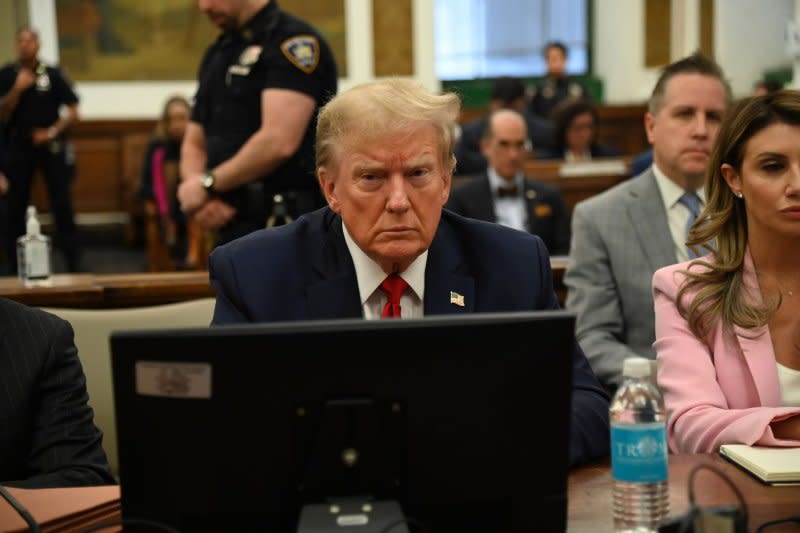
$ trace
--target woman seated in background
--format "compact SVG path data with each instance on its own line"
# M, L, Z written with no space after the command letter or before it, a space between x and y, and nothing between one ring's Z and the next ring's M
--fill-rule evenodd
M557 105L553 111L553 119L554 125L552 142L550 147L537 150L536 157L540 159L562 159L569 162L589 160L600 157L620 157L621 153L607 146L599 144L596 140L596 132L598 121L598 115L596 106L592 101L586 98L568 98Z
M180 209L176 194L179 181L179 164L181 145L191 112L191 106L187 99L180 95L174 95L166 101L153 138L148 145L142 171L140 196L144 201L146 224L148 255L151 271L181 269L188 269L205 266L194 246L190 244L194 240L186 235L202 232L192 221L187 221Z
M711 159L705 185L706 207L690 230L688 243L693 249L710 251L709 255L658 270L653 279L658 377L670 416L668 424L669 447L675 452L716 452L723 443L772 446L800 446L800 92L782 91L769 95L744 99L731 108L722 124Z

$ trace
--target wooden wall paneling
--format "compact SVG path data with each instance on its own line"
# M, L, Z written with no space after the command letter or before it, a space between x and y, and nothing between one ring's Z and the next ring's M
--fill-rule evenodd
M124 204L130 206L135 206L134 211L139 212L141 204L138 196L141 183L141 178L145 162L146 150L152 136L151 133L131 133L122 137L121 142L121 151L122 175L121 179L122 187L121 195Z
M644 125L644 118L647 108L645 104L632 105L598 106L599 121L597 129L597 138L600 143L606 144L617 149L624 155L633 156L650 148Z
M671 39L672 29L671 18L672 4L671 0L645 0L645 66L653 68L669 64L671 57Z
M113 138L80 138L72 141L75 149L76 165L76 176L72 185L73 205L76 213L101 212L113 212L122 210L119 194L120 186L118 169L120 164L118 139ZM36 206L39 213L50 213L50 205L45 182L41 173L38 169L35 174L31 195L31 203Z
M700 51L710 58L714 58L714 0L700 0L698 8L699 9L700 31Z
M137 192L145 146L155 126L155 120L134 119L130 120L100 120L80 121L71 127L70 138L75 147L77 171L76 179L73 185L73 197L76 213L133 213L138 205ZM37 172L32 189L32 201L40 212L45 213L50 211L43 179Z
M412 76L414 72L413 39L413 11L412 0L372 0L373 26L373 53L374 71L376 76Z
M73 195L76 213L93 212L115 212L123 210L121 195L121 178L120 174L121 162L120 141L116 138L79 138L74 141L76 154L77 175L73 187Z

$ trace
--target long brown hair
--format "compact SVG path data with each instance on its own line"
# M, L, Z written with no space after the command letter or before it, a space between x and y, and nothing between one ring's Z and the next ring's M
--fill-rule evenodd
M740 174L747 142L757 133L770 125L778 123L800 125L800 91L782 90L768 95L741 99L729 110L721 126L710 161L705 183L706 206L691 229L687 242L689 246L704 248L713 252L710 260L701 259L691 262L706 268L695 268L682 272L687 276L678 294L678 309L695 335L703 339L720 320L725 328L734 325L750 329L765 325L780 304L780 295L771 299L765 298L762 304L754 305L745 298L747 290L743 282L743 266L747 247L748 231L744 200L736 197L728 186L721 171L722 165L727 163ZM684 293L697 291L688 306L683 299Z

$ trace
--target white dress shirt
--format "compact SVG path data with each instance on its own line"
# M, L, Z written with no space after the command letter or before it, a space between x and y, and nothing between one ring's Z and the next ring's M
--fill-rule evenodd
M506 226L523 231L527 231L527 214L526 203L524 197L524 177L522 173L519 173L514 177L513 182L517 186L519 193L516 197L504 197L500 198L497 193L497 189L501 187L508 188L511 184L505 179L500 176L491 167L487 169L487 173L493 198L497 223Z
M675 247L677 262L682 262L689 259L686 243L686 225L691 214L689 208L679 201L686 191L670 179L653 163L652 167L664 206L670 231ZM701 188L695 191L701 202L701 211L705 204L704 190Z
M353 261L355 268L362 310L364 318L369 320L381 318L381 313L388 299L385 293L379 287L387 275L354 241L347 230L346 226L342 223L345 241ZM408 283L409 287L400 298L401 318L421 318L424 314L423 302L424 298L425 270L428 254L427 250L415 259L407 269L398 274Z
M800 406L800 371L792 369L777 363L778 376L781 392L781 397L783 401L783 406L790 406L795 407Z

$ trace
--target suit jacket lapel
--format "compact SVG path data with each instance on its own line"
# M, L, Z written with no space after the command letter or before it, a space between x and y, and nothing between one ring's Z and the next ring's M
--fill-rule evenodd
M435 239L429 250L426 268L425 278L424 315L471 313L475 311L475 290L473 277L464 273L459 272L464 264L462 250L443 214Z
M539 193L531 184L527 176L523 181L524 185L523 190L523 196L526 208L527 226L529 232L535 234L542 234L542 231L540 231L539 216L537 216L536 208L540 203ZM543 207L549 209L551 208L549 204L542 204Z
M312 255L313 280L306 288L306 295L310 319L357 318L363 315L354 265L345 241L340 217L331 213L331 219L326 221L329 230L320 246L315 247L308 252Z
M734 332L742 350L744 359L751 373L761 404L765 406L781 406L780 385L778 380L775 354L768 326L764 325L754 330L740 328L739 326L734 326ZM758 305L763 304L763 299L752 258L748 248L744 260L743 282L746 288L747 299L749 304Z
M677 260L674 250L674 243L672 239L661 195L651 169L646 174L639 178L630 191L627 208L631 226L636 234L640 244L644 252L641 259L649 264L652 271L667 265L674 264Z

